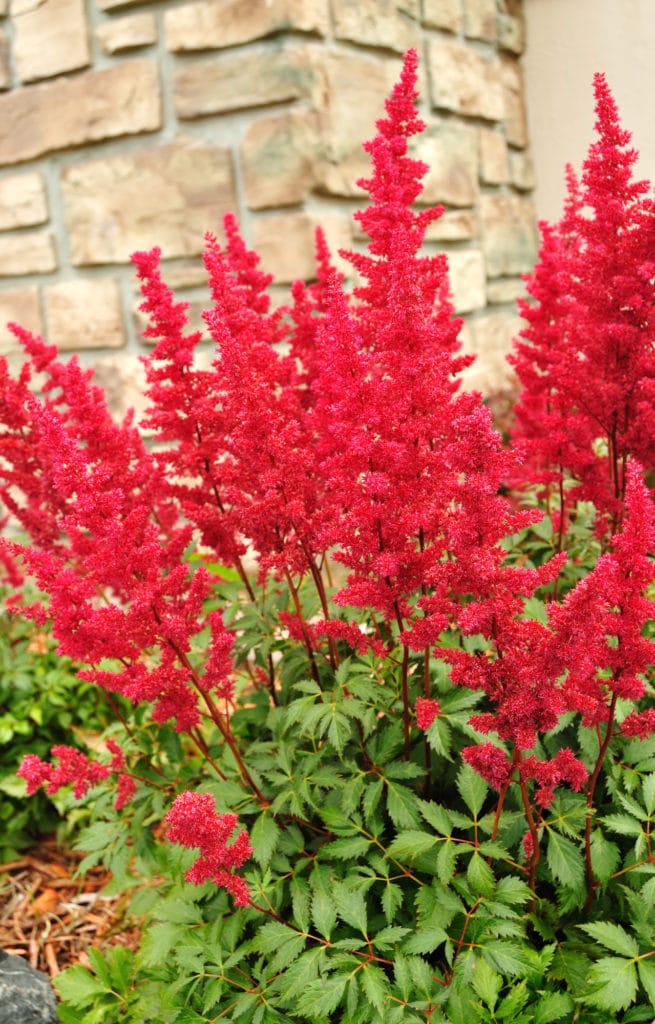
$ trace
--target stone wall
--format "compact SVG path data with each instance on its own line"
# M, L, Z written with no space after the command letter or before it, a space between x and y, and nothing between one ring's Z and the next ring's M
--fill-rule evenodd
M128 255L134 250L161 245L169 283L188 299L196 322L206 299L200 254L205 230L219 231L224 212L236 211L248 243L256 248L279 286L313 275L313 228L322 223L332 247L360 245L350 216L362 200L354 181L369 169L360 143L371 136L406 49L414 45L420 53L422 110L429 127L416 148L432 169L426 179L425 202L445 204L445 215L430 228L428 247L448 251L456 309L466 315L465 345L482 355L473 373L474 384L492 392L504 384L503 354L517 325L513 304L536 253L532 184L520 57L524 46L522 0L116 0L0 0L0 330L0 346L11 354L13 343L3 324L14 319L96 365L118 408L135 401L134 375L141 346L138 295Z

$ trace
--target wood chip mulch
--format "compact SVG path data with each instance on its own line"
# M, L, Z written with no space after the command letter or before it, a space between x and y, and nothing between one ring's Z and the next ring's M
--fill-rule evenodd
M53 838L41 840L38 846L17 860L0 864L0 947L9 953L24 957L33 967L54 977L64 969L77 963L89 966L87 951L90 946L104 947L118 943L136 951L140 936L139 928L126 917L126 899L123 895L108 896L101 893L112 877L104 868L91 868L82 879L74 876L82 856L58 846Z

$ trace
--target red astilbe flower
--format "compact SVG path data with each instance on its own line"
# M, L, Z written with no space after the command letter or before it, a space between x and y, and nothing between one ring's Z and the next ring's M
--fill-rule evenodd
M57 764L47 763L34 754L26 754L16 774L26 780L27 785L26 789L27 795L33 795L43 784L48 795L55 795L63 786L72 785L75 798L80 799L85 796L88 790L113 775L116 777L117 795L114 806L117 811L122 809L132 798L136 791L136 785L133 778L126 771L125 755L113 739L107 739L107 747L112 755L109 765L92 760L80 750L63 745L51 747L50 755L56 760Z
M214 800L210 794L185 791L176 798L165 819L168 839L189 848L199 848L200 856L185 874L186 880L197 885L210 881L232 893L237 906L246 907L250 902L249 890L245 880L235 873L252 854L247 832L243 829L233 836L238 820L235 814L217 814Z
M581 713L583 724L593 727L604 721L612 725L617 698L637 701L645 692L644 674L655 661L655 643L643 634L646 623L655 616L655 602L645 595L655 579L655 567L649 556L655 546L655 519L654 508L637 463L632 461L627 470L625 509L621 532L613 537L611 550L600 557L595 567L566 597L560 607L549 607L549 623L553 631L553 642L550 655L554 672L565 676L561 692L568 709ZM628 734L632 726L637 733L652 721L647 712L642 718L626 718Z
M419 697L416 702L415 709L417 727L423 730L428 730L440 713L440 706L438 700L431 698Z
M529 323L513 361L522 386L516 436L527 440L534 467L541 472L545 463L556 476L567 470L580 485L575 495L593 501L607 518L599 526L605 531L607 520L615 526L620 520L626 484L625 471L629 456L635 456L647 470L655 464L655 356L651 342L655 321L655 261L652 254L655 237L655 207L648 182L632 180L637 151L629 147L630 134L621 128L617 108L603 75L594 76L597 139L589 149L578 194L575 178L569 177L570 198L561 224L553 228L545 227L541 261L528 285L537 305L523 305L522 313Z
M315 428L325 491L321 536L324 547L337 546L336 558L351 570L337 602L374 608L406 630L404 640L419 649L435 641L454 613L459 595L488 593L490 575L502 557L494 547L509 530L509 507L497 492L510 463L478 394L457 394L457 375L471 360L458 354L460 321L453 316L445 258L419 255L426 227L442 210L412 211L427 166L407 155L408 139L424 128L416 113L416 52L408 51L400 80L386 104L387 116L378 122L378 136L365 146L372 158L372 176L358 183L370 193L371 205L356 216L370 238L368 254L344 253L363 280L350 301L335 273L323 286L327 295L324 318L316 333L316 377L311 421Z
M280 353L277 347L286 332L278 314L268 314L269 297L263 292L272 279L257 269L259 258L245 247L232 216L225 219L226 246L223 250L214 236L207 234L205 258L214 306L204 315L217 349L210 370L195 369L194 357L199 335L184 335L185 313L161 280L158 251L134 255L145 298L142 308L150 314L152 322L145 334L160 340L146 364L150 409L144 422L167 447L159 457L177 481L172 489L189 519L200 527L203 540L222 560L242 570L240 561L250 541L259 553L263 570L305 572L316 553L312 528L317 486L312 441L305 424L302 393L307 394L294 358Z

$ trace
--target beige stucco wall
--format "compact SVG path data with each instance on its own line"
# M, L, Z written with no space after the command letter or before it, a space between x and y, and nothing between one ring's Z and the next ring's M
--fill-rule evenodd
M655 95L655 0L526 0L524 7L527 43L524 59L524 70L532 152L537 172L535 203L539 217L556 221L561 215L564 192L564 167L568 161L579 171L594 133L592 79L596 71L604 72L619 107L623 126L633 133L633 143L641 155L637 171L643 177L655 182L655 124L653 114L653 99Z

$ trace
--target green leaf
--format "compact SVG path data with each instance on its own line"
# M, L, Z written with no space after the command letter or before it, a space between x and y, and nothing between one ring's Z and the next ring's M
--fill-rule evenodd
M177 923L167 922L154 922L144 932L138 955L139 964L148 967L165 963L171 950L180 940L180 928Z
M484 803L489 787L470 765L464 763L457 776L457 787L465 804L476 820Z
M310 903L309 890L306 882L302 878L295 877L291 879L290 887L294 922L305 932L308 932L310 923Z
M642 781L642 793L645 807L649 815L652 815L655 810L655 772L646 776Z
M644 959L640 959L637 963L640 982L646 992L651 1005L655 1007L655 964L652 960Z
M329 859L333 858L347 860L355 860L367 852L370 846L371 840L362 836L354 836L340 839L330 842L321 847L320 854L322 859L326 858Z
M593 873L596 879L602 883L607 882L618 866L620 859L620 851L616 844L606 839L600 829L595 829L591 839L591 853Z
M401 905L403 900L403 891L400 885L391 882L387 882L382 893L381 901L386 920L390 923L395 920L396 912Z
M438 804L420 799L418 799L417 804L423 816L433 827L438 835L445 836L450 836L452 833L452 823L448 813L445 808Z
M445 885L449 884L455 872L457 858L460 844L456 844L450 840L441 841L436 861L437 875L440 882Z
M489 897L493 895L495 887L495 881L493 873L486 861L476 850L469 862L467 870L467 878L474 892L481 895Z
M389 846L388 853L404 862L411 862L417 855L428 853L434 846L437 841L435 836L425 832L414 830L407 830L399 833Z
M509 906L521 905L528 901L532 897L532 893L528 885L520 879L510 875L499 880L496 889L495 898L498 902L503 903Z
M445 930L441 926L433 925L435 926L420 927L416 929L403 945L403 952L410 954L426 954L432 952L448 940L448 936Z
M332 894L338 914L344 922L362 933L365 938L367 934L367 912L364 892L361 888L355 889L342 882L333 884Z
M636 967L633 961L614 957L608 957L600 960L593 964L587 977L587 991L582 1000L606 1011L617 1011L627 1008L635 999L638 984Z
M330 1016L339 1004L344 994L349 975L345 973L322 978L318 981L309 983L299 997L297 1003L296 1010L298 1014L307 1016L312 1020L318 1020Z
M317 890L314 894L312 901L312 919L319 934L330 940L331 935L336 923L337 915L333 900L325 891Z
M382 950L391 949L412 929L400 926L389 926L382 929L372 940L373 946Z
M532 964L528 955L518 944L504 941L499 939L486 941L481 948L482 953L487 961L495 970L504 975L519 977L527 976L532 968Z
M503 982L502 978L498 974L483 958L477 958L475 964L472 980L473 987L478 995L492 1012L495 1008Z
M262 868L266 868L269 864L277 845L280 835L280 829L271 814L262 813L257 819L250 833L250 840L253 851L253 856Z
M634 936L629 935L621 925L601 921L577 926L588 934L597 942L611 951L627 957L637 957L639 952L638 944Z
M389 990L388 982L384 973L377 965L368 962L359 973L359 975L363 990L366 996L379 1015L380 1019L384 1019L385 1005L386 1004L385 995Z
M419 824L419 817L417 809L417 798L413 792L406 787L387 781L387 810L395 826L400 829L410 829L417 828Z
M549 867L554 877L564 885L572 889L578 889L583 886L585 874L581 851L575 844L552 829L548 830L548 841L547 858Z
M559 1020L563 1017L571 1015L575 1007L573 1000L567 993L559 992L551 992L542 996L534 1010L534 1024L551 1024L551 1022Z
M522 980L512 988L507 997L503 999L497 1011L497 1016L499 1020L505 1020L514 1021L527 1002L529 995L526 982Z
M621 835L627 835L640 836L643 831L642 823L638 820L630 815L624 814L610 814L602 817L601 821L609 830Z
M97 997L107 992L107 987L86 968L81 965L75 965L58 975L56 979L56 987L62 999L73 1006L82 1007L95 1001Z

